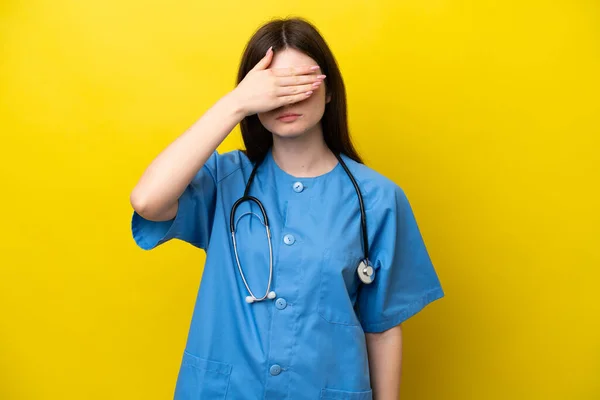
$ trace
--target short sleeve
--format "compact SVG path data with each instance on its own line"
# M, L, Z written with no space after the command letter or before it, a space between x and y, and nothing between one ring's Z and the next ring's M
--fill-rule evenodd
M134 240L139 247L145 250L149 250L174 238L187 242L199 248L206 249L210 236L215 210L217 186L215 176L218 153L215 151L189 184L179 199L177 215L171 221L149 221L134 211L131 222L131 228Z
M362 285L358 300L358 315L365 332L382 332L398 325L417 313L430 303L443 297L444 293L437 275L428 253L407 197L401 188L395 185L395 189L385 200L381 198L371 211L374 215L375 224L372 228L374 233L370 251L371 261L376 271L375 279L372 283Z

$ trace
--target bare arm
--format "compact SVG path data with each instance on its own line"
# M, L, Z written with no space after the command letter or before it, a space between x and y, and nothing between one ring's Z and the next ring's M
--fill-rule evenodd
M401 372L402 352L402 327L399 325L381 333L367 333L366 338L369 357L369 362L373 395L373 400L397 400L399 396Z
M241 120L246 116L275 109L284 105L299 102L309 97L315 88L325 77L314 74L319 66L310 66L282 69L267 69L273 57L273 52L270 48L266 54L246 76L235 89L222 98L196 122L156 157L148 167L130 195L130 202L136 212L146 219L157 221L164 221L172 219L176 216L178 208L178 200L192 180L218 146Z
M148 167L131 193L130 200L133 207L144 218L157 221L169 220L175 217L178 207L178 199L196 174L224 139L243 118L244 114L232 92L222 98L185 132L180 136L156 157Z

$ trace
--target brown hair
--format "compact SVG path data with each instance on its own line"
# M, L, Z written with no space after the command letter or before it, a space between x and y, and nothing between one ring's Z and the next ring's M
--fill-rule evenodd
M322 36L312 24L301 18L273 19L258 29L251 38L245 48L240 65L237 79L238 85L247 74L260 60L272 45L275 52L288 48L297 50L312 58L320 66L322 73L327 76L327 91L332 100L327 104L321 122L325 142L332 152L337 154L342 153L361 164L363 162L353 145L348 131L345 86L339 69L332 53ZM254 114L243 119L240 124L244 144L246 148L245 152L251 161L256 162L263 159L273 142L272 134L259 122L258 116Z

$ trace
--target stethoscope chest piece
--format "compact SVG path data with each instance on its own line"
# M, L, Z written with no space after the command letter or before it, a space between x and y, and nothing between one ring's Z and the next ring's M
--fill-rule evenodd
M369 284L373 282L375 277L375 273L374 268L370 265L368 265L366 261L362 260L359 264L357 269L357 273L361 281L366 284Z

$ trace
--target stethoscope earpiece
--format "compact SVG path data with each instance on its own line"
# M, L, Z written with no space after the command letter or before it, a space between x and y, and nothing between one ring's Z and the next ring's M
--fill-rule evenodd
M262 299L256 298L251 295L247 295L245 299L247 303L252 304L250 303L254 303L256 301L260 301L264 300L264 298ZM276 298L276 292L272 291L270 291L267 296L268 299L272 299L271 300Z

